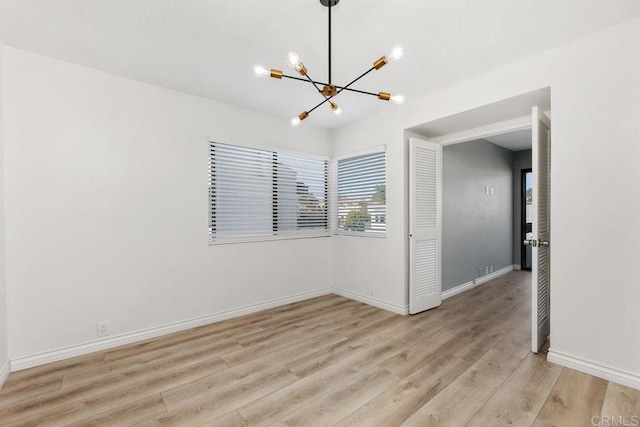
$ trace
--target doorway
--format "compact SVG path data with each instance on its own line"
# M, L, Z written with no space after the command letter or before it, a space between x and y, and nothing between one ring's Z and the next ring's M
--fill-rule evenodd
M521 268L522 264L531 271L531 350L537 353L549 334L549 264L550 260L549 241L549 198L550 128L549 113L542 113L551 109L548 89L536 95L522 95L519 100L509 100L471 110L408 129L408 138L420 138L444 146L479 140L496 144L495 140L508 133L529 130L531 136L527 140L533 152L531 175L523 174L524 165L513 170L513 208L521 212L511 216L513 226L522 229L510 235L512 239L519 238L511 253L514 259L513 265L497 271L498 275L507 273L511 270ZM490 264L478 270L479 276L484 271L485 276L468 281L442 290L442 300L468 290L496 277ZM411 273L409 277L409 303L418 296L420 278L411 267L420 264L421 260L412 253L408 262ZM420 206L426 202L417 197L416 184L409 187L409 220L414 206ZM511 110L506 107L509 103L529 110L529 115L512 118L517 108ZM500 196L500 192L494 194L492 185L477 184L472 190L481 185L485 197ZM444 265L440 264L434 267L434 274L440 275ZM547 103L532 102L529 97L543 98ZM503 121L491 120L489 116L502 116ZM530 246L527 251L521 243L526 240ZM409 164L419 160L409 156ZM442 289L443 282L438 282L437 287ZM522 187L514 182L521 179ZM531 194L527 204L527 191ZM485 238L494 238L492 233ZM469 126L473 122L477 127ZM459 196L467 192L458 192ZM409 237L412 230L410 226Z

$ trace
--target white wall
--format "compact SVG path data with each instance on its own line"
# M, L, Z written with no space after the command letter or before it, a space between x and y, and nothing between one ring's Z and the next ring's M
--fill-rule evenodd
M306 125L293 130L287 120L183 94L11 48L4 49L7 281L11 298L8 305L9 319L10 355L12 359L96 340L96 322L111 320L111 335L119 335L286 297L331 289L331 238L320 238L208 247L208 136L216 141L330 154L330 134Z
M3 122L3 92L2 88L3 66L3 61L1 53L0 56L0 388L4 381L4 377L7 373L8 353L7 309L6 292L5 257L5 230L4 226L5 222L4 215L4 167L3 144L3 135L4 131ZM0 39L0 53L3 48L2 41Z
M614 371L591 369L598 375L617 375L622 371L629 373L627 383L640 388L640 334L636 331L640 320L640 289L637 285L635 263L640 254L640 236L631 229L640 214L640 200L637 196L637 184L640 180L640 100L638 89L640 85L640 18L623 24L408 103L402 108L369 118L334 132L334 152L340 154L382 144L388 147L388 184L387 189L388 229L387 240L372 242L366 239L333 238L334 283L354 292L366 293L368 286L377 286L381 300L400 306L407 304L407 234L406 159L404 129L549 86L552 91L552 238L551 349L582 361L580 366L569 360L561 362L586 371L589 366L610 366ZM350 253L359 253L358 257L345 257Z
M578 358L635 375L636 387L640 387L640 288L637 268L640 257L640 235L635 228L640 216L640 197L637 192L640 181L640 54L640 18L629 23L578 41L556 52L552 82L552 190L551 194L552 224L551 315L552 327L551 348L556 355Z

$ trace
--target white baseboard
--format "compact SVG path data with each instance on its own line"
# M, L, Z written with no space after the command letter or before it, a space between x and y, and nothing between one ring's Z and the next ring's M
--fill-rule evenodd
M487 282L497 278L510 272L514 270L514 265L510 265L506 267L489 274L476 279L475 280L476 285L479 285Z
M452 297L466 291L506 274L514 270L516 265L509 266L469 282L456 286L455 287L442 292L442 299L444 300Z
M328 288L322 290L304 293L247 306L197 318L139 331L124 334L106 339L93 341L81 344L36 354L14 358L10 362L10 371L14 372L70 358L84 355L117 347L124 345L194 328L245 315L280 306L313 298L325 295L332 294L332 289Z
M640 375L623 371L593 362L587 361L571 355L550 349L547 356L548 361L562 366L582 372L636 389L640 391Z
M368 296L350 291L339 288L334 287L333 292L334 294L370 305L376 307L402 315L409 315L409 306L401 306L393 304Z
M1 389L3 385L11 371L10 368L10 364L8 360L0 369L0 389Z
M522 271L520 270L522 269L520 264L514 264L514 270L518 271Z
M452 297L466 291L471 289L479 285L475 281L472 281L465 283L454 287L454 288L449 289L442 292L442 300L444 300Z

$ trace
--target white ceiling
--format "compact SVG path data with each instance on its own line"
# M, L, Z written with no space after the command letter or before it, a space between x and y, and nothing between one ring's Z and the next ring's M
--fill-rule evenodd
M316 0L73 0L0 0L0 37L5 44L188 93L282 116L286 120L313 106L321 99L313 87L301 82L254 78L251 67L255 64L284 69L286 54L293 49L300 54L314 80L327 79L327 10ZM405 93L410 100L618 23L640 16L640 0L343 0L334 9L334 82L343 85L371 66L372 62L398 44L405 46L405 58L369 75L354 87L373 92ZM375 112L398 107L369 96L343 93L336 100L345 112L338 119L326 108L319 109L304 123L329 128L338 127Z
M496 136L482 138L485 140L515 152L517 151L528 150L532 149L532 129L527 129L523 130L520 130Z

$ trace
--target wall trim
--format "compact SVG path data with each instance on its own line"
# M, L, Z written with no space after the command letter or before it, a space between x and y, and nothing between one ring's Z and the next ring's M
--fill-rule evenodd
M474 280L469 282L465 283L444 291L442 293L442 300L445 300L466 291L471 289L479 285Z
M466 291L476 287L482 284L506 274L516 269L516 265L509 266L469 282L464 283L442 292L442 300L445 300Z
M519 271L523 270L522 269L520 264L514 264L514 270Z
M401 306L389 303L373 297L368 296L358 293L339 288L333 287L333 293L340 296L354 300L360 302L392 312L397 314L404 315L409 315L409 306Z
M620 370L604 365L589 361L558 351L550 349L547 356L548 361L562 366L582 372L636 389L640 391L640 375Z
M298 294L291 296L220 312L218 313L147 329L128 333L102 340L98 340L26 356L11 358L10 363L10 371L14 372L46 364L113 348L193 328L210 324L280 306L326 295L332 294L332 288L327 288L321 290Z
M0 369L0 389L1 389L5 382L11 371L10 368L10 364L8 360Z
M514 270L514 265L510 265L506 267L499 270L494 271L494 272L476 279L475 280L476 285L479 285L487 282L506 274Z

